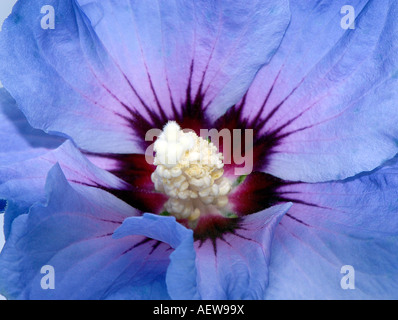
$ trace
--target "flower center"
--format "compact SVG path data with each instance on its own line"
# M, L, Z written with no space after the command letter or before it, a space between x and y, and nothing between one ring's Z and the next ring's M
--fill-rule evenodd
M170 121L166 125L156 141L154 145L155 156L154 163L157 166L151 177L157 191L166 194L169 198L164 207L167 212L173 215L178 219L187 219L191 221L196 221L202 214L213 213L219 213L219 210L227 205L228 201L228 194L231 190L231 182L223 176L224 171L223 156L214 144L196 135L193 131L184 132L176 122Z

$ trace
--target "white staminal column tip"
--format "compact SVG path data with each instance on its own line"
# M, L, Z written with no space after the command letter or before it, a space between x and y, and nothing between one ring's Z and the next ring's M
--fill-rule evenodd
M228 202L228 194L231 190L231 183L227 178L223 177L223 156L218 151L214 144L198 136L192 131L184 132L178 124L174 121L170 121L166 125L156 141L154 145L155 157L154 162L156 168L151 177L157 191L161 192L169 196L169 200L165 203L165 210L179 219L187 219L191 221L195 221L203 214L209 211L209 205L219 209L226 206Z

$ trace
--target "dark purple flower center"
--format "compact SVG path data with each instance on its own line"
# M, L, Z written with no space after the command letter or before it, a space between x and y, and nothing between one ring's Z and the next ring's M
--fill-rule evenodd
M196 94L192 92L190 79L186 92L185 102L178 109L171 96L173 116L167 116L163 110L153 86L151 87L157 106L148 106L132 87L149 117L144 117L139 111L128 109L131 114L130 125L135 136L144 137L148 131L155 128L162 129L170 121L175 121L183 128L193 130L199 136L201 129L215 129L219 132L224 129L231 131L239 129L242 133L238 148L242 151L249 151L253 158L253 171L244 180L242 176L234 176L234 170L242 165L234 162L225 164L224 173L234 182L234 188L229 195L228 213L224 216L204 215L198 221L194 229L195 240L202 242L209 238L215 244L215 239L222 239L226 233L234 233L240 226L240 220L246 215L260 211L282 202L296 201L283 193L282 186L291 183L261 172L267 166L269 156L284 137L280 133L283 126L270 132L263 131L269 119L279 106L272 111L267 118L263 119L261 115L266 105L270 92L266 97L263 105L251 121L242 118L242 109L251 107L246 105L246 95L240 102L229 109L224 116L213 123L206 118L205 94L202 87L203 83L199 85ZM115 189L103 188L143 212L149 212L157 214L168 214L163 207L169 198L164 194L156 191L151 176L156 167L146 161L144 154L129 154L125 155L107 154L97 154L96 156L110 158L117 161L118 166L110 171L125 182L124 189ZM253 130L253 137L252 146L246 146L245 133L247 129ZM153 143L141 139L143 152ZM219 152L224 152L222 137L219 143ZM190 225L185 218L178 221L186 226ZM192 63L191 78L193 71Z

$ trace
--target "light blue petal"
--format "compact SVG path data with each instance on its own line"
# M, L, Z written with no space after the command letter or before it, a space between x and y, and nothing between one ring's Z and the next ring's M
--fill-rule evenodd
M170 295L173 299L198 299L199 297L197 290L195 260L195 252L193 244L193 230L187 229L177 222L174 217L167 217L150 214L145 214L141 217L134 217L126 219L121 226L114 232L114 238L119 239L132 234L145 236L169 244L174 250L170 256L170 265L167 271L166 280L168 291Z
M258 119L258 134L267 134L275 143L264 161L261 170L286 180L320 182L346 178L364 171L372 170L393 157L398 151L398 113L397 109L398 93L398 47L398 2L386 0L322 1L291 1L292 20L280 47L270 63L260 71L245 101L246 108L240 116L250 122ZM355 29L344 30L340 24L347 12L341 13L342 7L348 4L352 6L356 13Z
M47 183L48 205L34 205L29 213L18 217L13 224L11 234L0 256L0 292L9 298L24 299L154 299L167 299L166 274L171 251L169 245L138 235L130 235L118 240L112 237L114 231L121 225L125 218L137 214L134 210L123 202L101 190L86 187L78 192L69 185L58 164L50 172ZM53 266L55 273L55 289L42 290L41 282L43 276L40 272L43 266Z
M17 107L14 100L4 88L0 88L0 166L2 166L30 159L41 155L48 152L49 150L57 148L64 140L64 139L46 134L40 130L34 129L30 126L22 112Z
M281 191L295 203L289 212L282 220L275 233L270 268L270 284L266 294L268 299L398 299L398 199L397 195L398 183L398 172L397 159L395 163L371 173L363 174L355 178L339 182L312 184L299 184L283 187ZM341 282L345 274L340 271L347 265L353 267L355 272L354 289L342 289Z
M10 223L16 216L27 211L27 209L37 198L32 201L31 193L37 193L37 189L35 183L25 183L30 179L26 177L28 170L24 174L20 174L18 178L19 186L12 187L10 179L15 179L17 175L25 169L24 163L32 159L40 157L57 148L64 140L64 139L46 134L40 130L34 129L30 126L22 112L17 107L14 100L4 88L0 88L0 213L4 212L6 208L6 199L10 200L7 207L7 214L5 218L5 233L8 235ZM18 203L11 202L12 198L17 198L23 194L25 201ZM27 178L22 182L21 177ZM28 189L33 192L27 192Z
M60 1L52 0L25 1L17 1L12 13L4 23L0 37L0 65L1 81L15 99L33 127L70 137L83 149L98 152L133 152L139 149L128 119L131 113L124 105L130 96L114 96L122 92L128 92L126 81L121 82L122 76L110 61L97 38L91 34L91 27L87 26L88 22L73 0ZM55 11L55 29L42 29L42 23L49 17L40 10L45 6L52 6Z
M8 199L7 214L5 218L5 234L8 235L10 225L13 219L20 214L27 212L29 206L38 199L37 194L38 189L34 178L28 179L28 170L24 171L25 167L25 161L29 162L32 159L38 158L57 148L63 143L64 139L54 136L49 135L40 130L33 129L28 122L22 112L18 109L14 100L4 88L0 88L0 213L4 212L6 208L6 203L5 199ZM12 186L11 180L17 181L19 185ZM14 203L11 199L19 200ZM34 170L40 172L39 167ZM43 187L44 185L45 175L43 178ZM30 184L25 182L30 180ZM24 200L20 199L23 195Z
M195 242L195 247L197 255L196 263L199 292L202 299L232 299L236 300L245 299L263 299L268 283L268 266L271 254L271 247L274 231L283 215L289 210L291 203L275 206L260 212L244 217L237 228L232 232L226 233L213 244L211 240L207 240L202 243L199 241Z
M149 128L160 127L168 120L176 117L174 111L181 113L182 108L195 99L205 68L207 72L201 87L206 98L201 105L207 108L209 118L215 118L217 114L221 114L243 95L259 68L270 60L282 37L289 21L288 0L251 3L244 1L160 1L80 1L81 9L71 0L61 1L51 0L23 1L17 3L10 17L5 21L0 38L0 79L15 99L33 126L48 132L54 132L71 137L80 148L94 152L127 153L143 152L145 146L143 142L146 131L141 128L145 121L149 122ZM55 29L42 29L41 22L47 18L40 10L45 5L54 7L55 13ZM94 30L87 18L86 14L94 26Z
M8 201L7 211L5 217L5 235L8 236L13 219L17 216L23 213L27 213L30 206L37 202L45 203L46 196L44 187L49 170L57 163L59 163L68 179L76 189L86 186L98 187L108 189L121 189L125 183L110 173L95 166L83 155L74 146L72 142L67 141L58 148L22 162L12 163L4 166L0 166L0 198Z
M117 1L77 0L91 21L98 37L140 95L155 112L161 112L155 108L157 101L167 116L172 117L173 101L179 110L189 94L193 99L203 94L203 107L207 107L207 116L214 120L242 97L260 67L269 62L279 45L290 19L288 1L264 1L260 2L234 1L216 1L200 0L148 1L144 2L127 0Z

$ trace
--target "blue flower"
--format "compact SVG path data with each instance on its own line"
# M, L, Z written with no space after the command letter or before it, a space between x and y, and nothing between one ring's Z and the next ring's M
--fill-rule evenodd
M340 26L342 1L276 1L259 2L235 1L173 1L19 0L0 34L0 79L8 91L0 91L1 120L0 197L7 200L4 229L7 243L0 254L0 293L11 299L323 299L398 298L398 228L397 171L398 135L397 86L398 58L396 50L398 4L392 1L352 1L357 14L354 29L345 30ZM245 130L239 148L252 155L253 173L236 174L244 163L234 157L230 163L213 148L214 144L199 137L199 129ZM355 290L344 290L341 280L344 265L355 269ZM146 140L146 133L157 127L161 132L154 144L155 160L149 163L144 155L153 141ZM54 289L43 288L43 266L54 267ZM54 28L43 28L43 6L54 7ZM217 161L199 165L192 159L202 153ZM179 159L178 165L169 162L173 154ZM249 132L253 132L253 149L250 145Z

